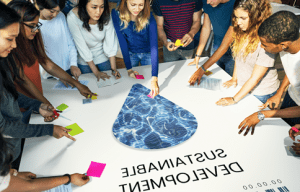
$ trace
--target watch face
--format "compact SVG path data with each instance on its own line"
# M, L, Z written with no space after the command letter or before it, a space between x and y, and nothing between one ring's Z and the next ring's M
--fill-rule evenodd
M265 117L264 114L263 114L260 112L258 112L258 119L260 120L264 120Z

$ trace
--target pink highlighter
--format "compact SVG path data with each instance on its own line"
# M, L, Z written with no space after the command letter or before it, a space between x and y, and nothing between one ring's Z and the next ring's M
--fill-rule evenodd
M295 127L292 127L292 130L296 132L296 133L300 131Z
M136 78L139 79L144 79L144 76L142 75L136 75Z

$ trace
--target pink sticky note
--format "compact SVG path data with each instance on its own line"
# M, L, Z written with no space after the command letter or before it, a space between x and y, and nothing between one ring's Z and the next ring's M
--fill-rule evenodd
M150 98L153 98L150 94L146 95Z
M144 76L142 75L136 75L136 78L139 79L144 79Z
M293 129L296 133L300 131L295 127L292 127L292 131Z
M98 177L100 177L106 165L107 164L99 163L91 161L91 163L89 167L87 172L87 176Z

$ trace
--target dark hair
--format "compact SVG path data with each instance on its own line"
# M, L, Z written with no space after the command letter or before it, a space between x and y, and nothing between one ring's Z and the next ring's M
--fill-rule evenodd
M35 1L39 8L39 10L48 9L52 9L58 6L59 6L60 10L64 10L62 9L66 6L65 5L66 0L35 0Z
M263 22L259 28L258 33L259 36L264 38L270 43L279 44L286 41L295 41L300 38L299 37L299 30L300 26L299 24L299 20L295 14L291 12L287 11L279 11L270 16L270 17Z
M8 144L5 140L1 132L0 134L0 165L1 169L0 172L0 176L7 176L5 175L9 174L10 169L10 165L13 160L13 157L10 150L8 146Z
M83 21L83 28L87 29L89 32L91 29L89 23L90 17L86 9L86 7L87 3L91 0L79 0L79 4L77 5L78 9L78 14L81 21ZM98 21L98 26L100 31L102 31L104 27L104 25L107 25L109 21L110 17L110 13L108 0L104 0L104 10L99 20Z
M4 58L0 58L0 100L1 102L3 95L4 97L4 89L13 96L15 100L18 98L18 93L15 88L13 81L8 75L13 74L13 79L15 80L22 81L22 80L19 75L19 70L16 66L13 58L11 54L9 54L8 57ZM20 20L20 16L12 9L8 7L0 1L0 29L3 29L10 25L14 23L18 23Z
M45 50L41 34L39 33L38 32L33 40L29 40L26 36L26 35L23 23L21 26L20 24L20 33L18 37L17 38L17 48L12 51L12 52L17 63L21 68L23 64L29 67L33 65L36 61L37 59L41 64L45 64L48 58L45 52ZM21 17L21 22L33 21L36 17L39 17L40 13L32 3L22 0L13 0L7 5L16 11Z

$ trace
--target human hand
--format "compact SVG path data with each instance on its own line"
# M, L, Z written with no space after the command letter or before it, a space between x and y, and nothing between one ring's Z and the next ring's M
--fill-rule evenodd
M295 143L294 141L293 146L290 147L294 150L297 155L300 155L300 143Z
M59 80L67 87L71 86L73 89L74 87L75 86L62 79Z
M111 76L107 75L107 73L99 71L98 70L95 74L95 75L97 79L98 82L100 79L100 78L105 81L105 79L109 79L110 77Z
M96 93L92 93L90 89L86 86L82 84L79 82L76 84L76 86L80 93L82 95L86 98L90 98L92 95L97 96L97 95Z
M72 131L72 129L68 129L64 127L56 125L54 125L53 132L53 137L54 137L58 139L62 138L64 136L74 141L76 141L76 139L68 134L68 132Z
M279 102L280 104L281 96L282 95L280 95L276 93L276 94L267 100L266 103L258 107L261 109L263 109L269 106L269 108L273 110L277 108L278 108ZM274 108L273 106L274 104Z
M233 97L225 97L227 98L222 98L218 101L216 103L217 105L226 106L231 105L236 103Z
M295 141L295 136L296 138L299 134L300 136L300 131L298 132L295 131L291 128L289 131L289 135L292 140ZM300 124L297 124L292 127L294 127L299 130L300 128ZM298 141L300 142L299 138Z
M196 69L198 69L198 65L200 57L197 57L197 60L196 58L196 56L193 61L188 64L188 66L195 65L196 65Z
M78 82L78 79L81 74L81 73L80 69L76 66L71 66L70 69L71 73L75 78Z
M21 178L25 180L31 180L36 178L36 174L29 172L18 172L17 177Z
M185 34L181 40L182 44L183 42L183 47L185 47L189 45L193 40L193 37L188 33L186 34Z
M119 74L118 70L112 70L112 75L115 76L116 79L120 79L121 77L120 72Z
M151 90L150 94L152 97L153 99L156 95L160 94L159 93L158 78L156 77L152 77L151 86Z
M48 104L42 103L39 108L39 113L44 117L44 121L46 122L50 122L54 120L54 118L52 117L54 114L53 112L55 109L52 105Z
M172 42L167 41L169 42L167 43L166 48L171 52L177 50L178 47L174 45L176 44Z
M204 75L204 71L200 68L195 71L197 72L194 72L194 73L190 78L188 82L191 84L189 85L194 85L197 80L198 86L200 83L200 81L203 75Z
M132 71L134 70L130 69L128 70L127 70L129 78L130 77L136 79L136 75L138 75L140 74L136 71Z
M239 127L237 128L241 130L237 133L240 134L245 130L243 129L246 129L246 133L245 131L244 136L246 136L252 127L251 135L253 135L255 130L255 126L261 121L258 119L258 115L257 113L258 112L254 113L242 121L239 126Z
M223 82L223 87L228 88L232 86L236 87L237 85L237 79L232 79L228 81L227 80L224 84Z
M71 183L77 186L82 186L84 185L90 180L89 177L84 174L80 174L76 173L74 174L72 174L71 177Z

